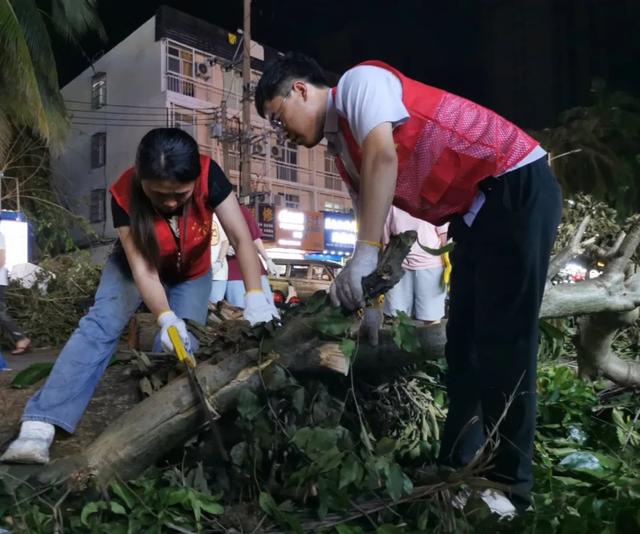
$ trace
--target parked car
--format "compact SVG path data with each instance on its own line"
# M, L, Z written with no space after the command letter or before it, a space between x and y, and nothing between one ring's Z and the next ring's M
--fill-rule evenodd
M343 267L340 263L328 261L306 260L274 259L278 272L277 276L269 276L270 285L274 294L274 301L278 304L285 303L289 294L289 284L293 287L298 297L303 300L320 290L328 291L332 282Z

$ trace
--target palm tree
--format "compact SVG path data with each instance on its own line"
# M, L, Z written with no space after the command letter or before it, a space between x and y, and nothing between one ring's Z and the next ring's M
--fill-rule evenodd
M105 39L104 29L97 15L96 0L51 0L47 10L40 9L36 0L0 0L0 100L0 163L8 150L16 128L27 127L54 149L60 147L68 127L68 118L59 88L55 62L48 28L53 29L71 42L78 43L79 38L90 30L97 31L101 38Z

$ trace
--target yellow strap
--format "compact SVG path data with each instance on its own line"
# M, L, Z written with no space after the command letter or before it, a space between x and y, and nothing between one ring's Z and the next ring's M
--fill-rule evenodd
M247 290L246 294L259 292L262 293L263 291L263 289L261 288L259 289L251 289Z
M358 243L362 243L379 248L382 248L382 243L378 241L378 242L373 241L365 240L358 239L357 241Z

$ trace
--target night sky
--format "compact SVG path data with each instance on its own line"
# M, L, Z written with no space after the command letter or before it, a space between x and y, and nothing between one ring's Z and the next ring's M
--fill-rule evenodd
M528 127L550 126L558 112L569 107L589 103L592 78L605 79L609 90L625 90L640 96L640 2L635 0L316 0L305 2L290 0L253 0L252 38L283 51L298 50L312 55L326 68L338 73L365 59L383 59L412 77L470 98L489 106ZM88 66L89 59L113 47L153 15L158 5L165 4L232 31L242 26L242 0L99 0L99 9L109 40L106 44L89 37L82 44L82 51L58 39L53 40L62 85ZM528 106L504 95L516 81L523 100L541 99L543 106Z

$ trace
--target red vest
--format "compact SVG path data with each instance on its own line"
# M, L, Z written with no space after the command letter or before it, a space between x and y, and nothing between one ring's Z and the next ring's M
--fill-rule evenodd
M210 157L200 155L201 172L196 181L194 191L188 202L184 205L182 214L178 220L180 235L179 246L166 219L159 214L155 214L155 228L160 254L160 266L158 270L161 277L166 280L181 280L198 278L210 270L211 266L210 246L211 242L213 210L209 207L208 198L208 185ZM133 167L123 173L111 187L110 190L117 203L130 215L130 194L131 184L135 171Z
M368 61L360 64L384 68L397 76L402 83L403 103L411 116L406 122L394 129L393 135L398 157L398 174L393 204L414 216L440 226L453 216L467 211L476 195L478 182L490 176L501 174L523 160L539 143L516 126L494 112L466 99L408 78L392 67L380 61ZM338 122L354 166L360 173L362 154L345 118L339 115ZM337 167L344 181L357 192L358 186L349 175L342 161L337 157ZM335 100L336 87L332 91Z

